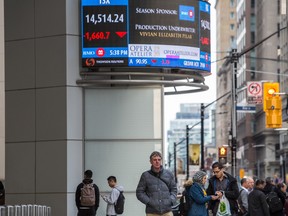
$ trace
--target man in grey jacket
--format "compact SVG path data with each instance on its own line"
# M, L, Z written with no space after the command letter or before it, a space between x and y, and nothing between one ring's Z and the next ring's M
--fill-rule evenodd
M146 205L146 216L173 216L172 210L172 206L176 204L177 187L175 181L174 176L171 171L167 170L162 167L162 157L161 152L153 151L150 156L151 169L142 173L140 180L137 187L136 192L137 199Z
M241 179L241 183L240 194L238 198L238 202L240 206L241 209L240 210L242 215L247 215L248 213L248 198L250 185L249 183L251 178L249 177L245 178L245 177Z

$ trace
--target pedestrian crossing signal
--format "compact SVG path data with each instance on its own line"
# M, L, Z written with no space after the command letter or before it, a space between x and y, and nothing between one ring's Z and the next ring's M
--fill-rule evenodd
M228 148L226 147L222 147L224 146L218 148L218 154L219 162L223 164L226 164L227 162L227 158Z

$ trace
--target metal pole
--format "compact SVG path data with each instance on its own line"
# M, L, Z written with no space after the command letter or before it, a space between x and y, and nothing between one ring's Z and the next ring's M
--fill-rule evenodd
M190 179L189 178L189 127L190 126L186 125L186 180Z
M176 142L174 142L174 169L175 181L177 184L177 171L176 164L177 166L176 159Z
M203 103L201 103L201 170L204 170L204 110L205 108Z
M237 117L236 113L237 97L236 93L237 83L237 68L238 58L238 54L236 49L232 49L232 61L233 65L232 70L232 89L231 93L232 97L231 96L232 102L232 108L231 112L232 118L232 141L232 145L231 149L232 149L231 153L232 165L231 163L232 169L232 174L235 178L236 174L236 155L237 135Z

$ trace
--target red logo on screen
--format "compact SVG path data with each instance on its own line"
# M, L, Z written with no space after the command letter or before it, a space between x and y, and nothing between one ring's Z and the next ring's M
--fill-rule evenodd
M204 45L209 45L210 43L210 39L205 37L201 37L200 41L201 39L201 44Z
M188 14L189 12L189 17L192 18L193 16L194 15L192 10L189 10Z
M95 64L95 59L91 58L90 59L86 59L85 63L87 67L88 66L94 66Z
M105 54L105 50L102 48L98 48L96 51L96 55L100 57L103 57Z

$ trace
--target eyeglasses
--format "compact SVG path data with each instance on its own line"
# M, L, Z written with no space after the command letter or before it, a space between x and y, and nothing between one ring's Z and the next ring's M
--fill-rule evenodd
M217 171L213 171L214 174L218 174L221 170Z

